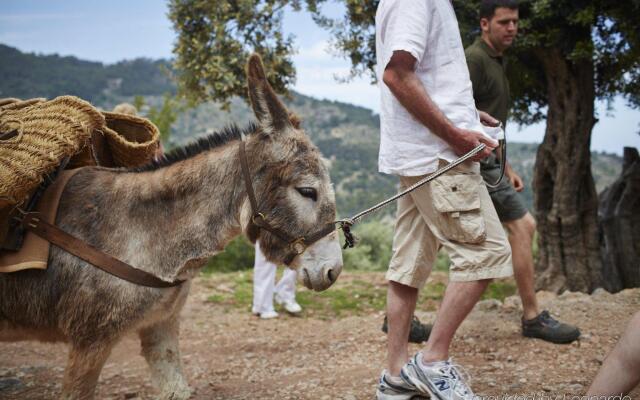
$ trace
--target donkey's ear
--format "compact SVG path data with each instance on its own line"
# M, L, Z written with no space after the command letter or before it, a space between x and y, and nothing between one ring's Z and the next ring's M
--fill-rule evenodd
M270 85L266 78L262 61L259 55L254 53L250 57L246 67L248 86L248 90L249 96L253 110L264 131L270 133L280 132L292 126L289 117L289 113L285 107L280 101Z

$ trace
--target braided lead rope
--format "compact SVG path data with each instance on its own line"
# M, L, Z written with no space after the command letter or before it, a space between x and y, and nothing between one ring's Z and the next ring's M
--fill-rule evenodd
M451 170L474 156L483 150L487 146L481 143L481 144L459 158L423 178L403 191L357 214L352 217L336 221L339 224L345 235L345 244L344 248L353 247L355 243L355 239L350 231L351 227L361 218L373 212L406 195L427 183Z

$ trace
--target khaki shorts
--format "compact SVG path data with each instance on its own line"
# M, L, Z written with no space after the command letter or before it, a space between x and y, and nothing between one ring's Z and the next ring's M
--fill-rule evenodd
M449 281L471 281L512 276L511 250L504 230L499 220L479 171L478 163L467 162L399 199L393 245L393 253L386 276L388 280L420 289L425 283L431 271L440 247L444 247L451 260ZM423 177L400 177L400 190L404 190ZM440 164L445 166L446 162L441 160Z

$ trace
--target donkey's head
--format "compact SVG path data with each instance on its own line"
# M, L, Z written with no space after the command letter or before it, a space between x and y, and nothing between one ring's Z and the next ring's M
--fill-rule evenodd
M259 132L249 137L246 144L253 184L257 200L258 211L264 215L264 221L249 220L245 228L247 236L254 242L259 239L260 246L267 259L276 263L287 263L290 268L299 268L299 275L307 288L324 291L336 280L341 271L343 263L337 232L333 232L305 248L286 239L307 238L336 219L335 197L327 169L318 150L311 142L299 125L280 101L267 81L260 57L252 54L247 65L248 89L252 107L259 123ZM265 221L273 230L261 228ZM287 237L283 239L279 232L284 232Z

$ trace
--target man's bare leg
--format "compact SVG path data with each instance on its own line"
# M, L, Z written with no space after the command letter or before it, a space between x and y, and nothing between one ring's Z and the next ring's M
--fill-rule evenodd
M418 289L389 280L387 299L388 335L387 339L388 362L388 371L391 376L399 376L402 366L407 362L408 356L408 338L411 321L415 309L418 293Z
M531 214L527 212L522 218L504 223L509 230L509 234L508 238L511 246L514 275L523 306L524 319L529 320L534 318L540 313L535 292L534 281L534 268L532 250L532 243L536 227L535 220Z
M473 308L491 280L488 279L484 280L465 282L450 282L447 287L443 300L437 313L435 322L428 341L423 351L422 356L425 363L445 360L449 358L449 348L456 331L460 325ZM406 338L407 332L404 337Z
M637 312L632 318L622 336L612 351L608 354L587 393L587 396L605 396L626 395L636 386L640 383L640 312Z

